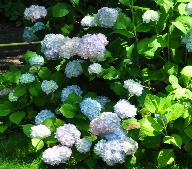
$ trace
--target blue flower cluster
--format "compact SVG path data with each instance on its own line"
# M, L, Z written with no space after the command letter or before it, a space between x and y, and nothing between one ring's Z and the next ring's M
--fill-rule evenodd
M44 58L43 57L39 55L34 55L36 56L32 56L29 60L29 64L32 66L40 66L44 65Z
M57 90L58 88L58 86L56 82L52 80L48 81L49 80L44 80L41 85L41 87L42 91L46 93L47 95Z
M33 74L29 73L24 73L26 74L22 74L19 80L21 84L26 84L31 83L35 81L35 76L34 78Z
M76 85L70 85L72 86L68 86L62 90L61 99L62 102L64 102L71 93L75 93L80 96L81 96L83 92L82 91L80 87Z
M92 120L98 117L101 111L101 104L97 101L90 98L87 98L83 100L80 104L80 108L82 113L91 120Z
M50 118L54 118L55 116L56 115L49 110L45 109L45 110L40 111L35 118L35 122L38 126L38 124L42 124L46 119Z

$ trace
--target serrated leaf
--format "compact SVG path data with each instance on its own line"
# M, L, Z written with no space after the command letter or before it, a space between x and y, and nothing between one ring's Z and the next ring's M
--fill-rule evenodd
M51 74L51 71L46 67L41 67L41 68L38 74L41 79L46 80L50 80L52 72Z
M151 113L155 113L157 109L157 107L159 103L160 100L159 97L154 95L149 94L147 95L146 95L145 99L144 104L148 111L149 110Z
M26 87L24 86L17 86L14 90L14 96L20 97L24 95L26 92Z
M31 95L32 96L39 96L39 95L41 92L41 84L39 83L35 84L34 84L29 87L29 92Z
M12 103L6 102L1 104L0 105L0 116L6 116L12 112L13 112L13 108L11 104Z
M30 124L25 124L27 125L22 125L22 127L24 134L28 137L30 137L31 129L31 127L34 125Z
M57 3L52 7L52 11L53 17L63 17L67 15L70 11L70 9L68 5L64 3Z
M102 75L104 79L109 80L117 79L119 76L119 72L112 66L111 66L107 69L103 70Z
M32 145L35 149L35 151L39 151L40 150L44 147L44 143L43 140L36 138L34 138L32 139L31 140Z
M26 113L22 111L21 112L17 112L13 113L9 116L10 121L13 123L17 124L18 125L22 120L23 119L24 119Z
M176 76L172 75L169 76L169 81L171 84L174 90L175 89L182 87L179 85L178 78Z
M185 34L187 34L187 30L185 26L183 25L184 24L178 21L174 22L171 23L178 29Z
M167 144L171 144L177 146L177 147L181 148L182 143L182 139L179 135L175 134L170 135L172 136L166 136L163 138L163 142Z
M3 133L7 130L8 126L7 124L0 124L0 133Z
M76 107L70 104L66 103L67 104L63 104L60 109L59 109L61 113L62 113L64 117L69 118L74 118L75 115L77 110Z
M168 165L172 164L175 159L175 158L174 154L173 149L164 149L160 150L160 151L157 158L159 168L160 167L164 167Z

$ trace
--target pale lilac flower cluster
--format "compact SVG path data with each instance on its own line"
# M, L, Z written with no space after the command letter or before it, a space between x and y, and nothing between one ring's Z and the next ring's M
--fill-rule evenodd
M99 9L97 14L96 17L98 21L99 26L107 28L109 28L113 27L116 22L119 12L119 10L114 8L102 7L104 8Z
M34 55L36 56L32 56L29 60L29 64L32 66L40 66L44 65L44 58L43 57L39 55Z
M56 82L52 80L44 80L41 85L41 87L42 91L46 93L47 95L54 92L58 89L58 86Z
M75 144L77 151L81 153L85 153L89 152L91 147L92 143L89 139L85 138L81 138L83 139L78 140L76 144Z
M189 3L188 3L186 7L186 11L190 14L192 14L192 2L191 2Z
M143 86L139 83L131 79L127 79L129 80L124 81L124 88L128 90L132 95L140 96L142 94L143 90Z
M80 38L76 37L72 38L68 38L65 43L61 46L59 53L59 57L68 59L76 55L77 54L77 50L80 44L79 45L80 41Z
M158 12L153 10L147 10L142 16L143 22L146 23L154 22L158 22L160 17Z
M190 32L186 35L182 37L181 42L186 45L187 50L189 51L187 52L192 52L192 31L188 31Z
M47 11L45 7L44 6L32 5L30 7L25 9L24 13L24 17L28 20L31 20L33 22L39 19L44 18L46 17L47 13Z
M120 119L117 115L117 114L110 112L104 112L98 117L93 119L90 123L90 131L95 135L102 136L106 134L113 133L119 128L120 128Z
M135 112L137 112L137 108L133 105L131 105L129 101L124 99L121 99L123 100L119 100L115 105L114 108L114 112L122 119L128 118L131 117L135 117L137 113Z
M132 155L136 152L138 148L138 144L133 140L132 139L127 137L126 139L117 139L108 141L104 140L100 140L94 147L94 153L100 157L101 157L103 161L104 161L110 166L112 166L118 163L122 164L123 162L124 164L126 155Z
M44 125L40 125L42 124L35 126L31 127L31 135L30 133L31 138L46 138L50 136L51 134L51 132L49 128Z
M94 100L90 98L87 98L83 100L80 104L80 108L82 113L91 120L92 120L98 117L101 111L101 104L95 100Z
M41 50L44 54L46 58L46 59L51 60L56 59L58 58L61 46L65 44L65 42L69 39L65 37L61 34L47 34L44 38L42 42L41 40Z
M98 63L94 63L90 65L89 64L88 70L89 74L97 74L101 73L103 69L101 65Z
M35 78L33 74L29 73L24 73L26 74L22 74L19 80L21 84L26 84L31 83L35 81Z
M68 147L72 147L80 138L81 134L79 130L77 129L75 125L71 124L64 124L64 125L58 128L57 127L56 133L56 137L61 144Z
M77 50L77 53L81 58L86 59L90 59L92 60L100 58L104 56L105 48L105 47L108 43L106 36L104 34L98 33L100 34L87 34L82 37L80 41L80 44Z
M91 16L85 16L81 21L81 26L84 27L93 27L97 26L97 21L95 17Z
M8 96L9 101L12 102L16 102L17 101L19 97L18 97L14 95L14 91L11 91Z
M66 66L65 71L66 77L69 78L76 77L80 76L83 72L83 69L81 63L83 62L80 60L72 60L74 61L69 61Z
M103 109L107 103L111 101L110 100L108 97L104 96L99 96L98 95L97 100L101 105Z
M55 165L59 165L60 163L64 163L70 159L72 152L73 151L69 148L65 146L61 146L57 145L58 146L55 146L51 148L46 149L43 153L42 158L44 162L53 166Z
M71 93L74 93L80 96L83 94L83 93L80 87L76 85L70 85L72 86L68 86L62 90L61 99L62 102L64 102Z
M54 118L55 116L56 115L49 110L45 109L45 110L40 111L35 118L35 123L38 124L42 124L46 119L50 118Z

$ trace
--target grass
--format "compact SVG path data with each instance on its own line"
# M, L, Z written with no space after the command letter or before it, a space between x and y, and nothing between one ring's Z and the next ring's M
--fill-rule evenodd
M29 141L26 137L21 134L13 133L10 134L5 136L6 135L0 135L0 169L68 169L68 167L64 166L51 167L43 164L39 156L29 151ZM149 164L145 166L131 167L129 168L131 169L154 169L158 168L152 165L154 164ZM186 167L181 167L177 165L173 165L175 166L166 167L166 169L189 169ZM84 167L78 166L78 169L88 169L88 167ZM70 167L70 169L77 169L77 167ZM105 169L105 167L100 167L100 169ZM114 167L109 167L110 169L114 169ZM123 169L122 166L121 169Z

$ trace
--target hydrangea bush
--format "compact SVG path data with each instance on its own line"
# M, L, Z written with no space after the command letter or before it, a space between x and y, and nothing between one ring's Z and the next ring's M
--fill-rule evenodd
M87 168L111 167L118 168L127 168L149 160L160 167L164 167L180 160L181 153L186 158L191 158L192 136L191 104L192 96L192 68L191 64L192 38L191 33L192 29L191 4L190 0L155 0L151 1L121 0L93 2L70 0L70 3L58 2L47 6L33 5L26 9L24 13L24 18L30 21L32 26L25 29L31 32L31 37L24 31L25 39L32 39L40 31L46 30L42 35L41 43L36 51L27 51L24 58L26 64L20 68L11 67L9 71L3 74L0 79L1 96L0 111L0 132L2 133L16 125L22 128L24 133L29 139L31 149L39 155L45 164L53 166L61 165L73 167L80 166Z

